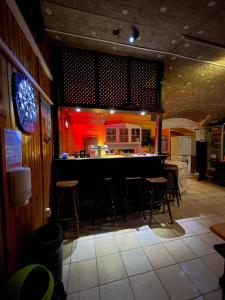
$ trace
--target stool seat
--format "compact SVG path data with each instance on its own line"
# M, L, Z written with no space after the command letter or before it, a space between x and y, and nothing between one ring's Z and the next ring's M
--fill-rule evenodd
M156 177L154 178L146 178L146 181L150 183L167 183L167 179L163 177Z
M77 233L77 237L79 237L79 222L77 208L78 204L77 193L77 189L78 181L76 180L72 180L68 181L57 181L55 185L57 189L57 196L56 209L56 221L62 222L67 221L72 221L74 224L76 228ZM71 204L72 210L71 209L72 216L70 217L63 218L61 212L61 208L64 206L69 204L68 201L72 203Z
M141 180L143 178L141 177L126 177L125 180Z
M72 180L74 181L59 181L56 183L56 187L61 188L72 188L77 186L78 182L77 180Z

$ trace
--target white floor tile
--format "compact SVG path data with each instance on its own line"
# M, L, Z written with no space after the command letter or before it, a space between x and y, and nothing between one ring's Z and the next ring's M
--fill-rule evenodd
M100 287L101 300L134 300L134 298L132 290L129 282L128 279L125 279L117 281L107 284L105 284L101 286Z
M115 235L120 251L123 251L132 249L140 247L140 245L138 241L134 232L128 232L124 237L124 234L119 235Z
M155 273L156 272L150 271L152 272L149 272L130 277L130 280L131 284L136 300L169 300L169 298L158 278Z
M173 241L164 243L164 245L173 257L177 263L192 259L196 257L196 254L189 249L183 242L182 240L175 240Z
M96 252L96 256L103 256L118 252L120 252L119 251L116 240L114 236L113 234L113 236L109 236L101 238L96 239L95 242Z
M98 285L98 277L97 272L96 259L90 259L90 260L78 262L70 264L70 268L69 275L67 291L70 293L90 288Z
M137 274L146 272L152 270L152 267L149 262L147 258L142 249L134 249L122 252L121 253L121 254L128 276L136 275Z
M193 284L178 265L173 265L175 266L171 266L157 270L156 272L160 280L167 291L169 295L172 300L180 300L193 298L199 296L200 294L196 287Z
M95 287L93 288L89 288L91 289L84 290L80 292L69 294L67 296L66 300L100 300L99 289L99 287Z
M183 238L182 241L198 256L204 256L215 252L213 248L207 243L200 238L201 237L196 236L192 236L192 237Z
M108 283L113 281L122 279L127 277L127 276L123 263L122 259L119 253L118 253L110 255L97 258L97 265L98 269L99 283L101 284Z
M223 275L224 269L224 258L219 255L220 254L214 253L207 256L201 257L201 260L206 264L207 264L210 269L215 272L216 275L220 277L221 276Z
M194 260L188 261L180 264L180 265L183 270L197 287L200 291L202 293L207 293L211 291L215 290L219 288L218 283L218 279L216 275L208 268L206 264L204 264L200 259L196 259Z
M153 231L149 230L141 230L136 232L136 236L139 242L142 246L145 246L159 243L161 242L159 238L157 237Z
M224 243L224 240L223 240L217 236L213 233L211 232L207 232L209 233L205 233L200 235L197 235L205 241L212 246L215 244Z
M72 244L74 243L70 242L66 242L65 244L64 242L63 249L63 264L69 264L70 262L71 255L72 251Z
M95 250L94 239L90 239L86 240L78 240L74 241L73 245L71 258L71 262L75 262L85 260L90 259L95 257Z
M178 239L179 237L177 235L176 230L165 227L162 227L158 228L153 228L152 230L157 236L160 240L165 242L166 241L175 240L173 239Z
M62 274L62 279L65 291L67 290L68 279L69 273L69 264L65 264L67 265L63 265Z
M149 246L143 248L145 253L154 269L155 269L167 266L173 264L175 264L175 261L166 248L163 244L158 244Z
M201 234L204 233L209 232L209 228L200 223L196 220L192 220L188 221L184 221L183 224L186 226L192 231L197 234Z
M218 300L222 299L222 290L220 289L221 290L214 291L210 293L204 295L205 300Z
M97 239L101 239L102 238L114 236L113 232L101 232L103 233L98 233L94 235L94 238Z

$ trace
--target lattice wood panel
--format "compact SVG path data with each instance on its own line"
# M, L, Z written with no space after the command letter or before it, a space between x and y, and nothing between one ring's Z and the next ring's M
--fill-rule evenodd
M119 107L126 106L128 101L127 88L127 58L119 56L100 55L98 58L99 60L99 105L102 107L106 106L107 107L111 106L115 107Z
M95 55L90 52L80 50L71 48L67 48L63 50L62 59L63 85L63 99L64 104L75 104L94 105L95 103Z
M159 92L160 92L157 84L157 80L159 80L158 74L159 70L159 65L153 62L149 62L140 60L131 60L130 64L131 72L131 99L132 107L139 108L144 108L151 111L155 111L160 109Z

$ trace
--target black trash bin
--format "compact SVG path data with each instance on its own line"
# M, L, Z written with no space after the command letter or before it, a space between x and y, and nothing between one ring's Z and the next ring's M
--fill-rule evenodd
M63 241L64 237L62 228L59 224L53 223L51 224L47 224L40 227L34 232L31 238L31 257L32 263L37 263L43 265L51 271L54 277L55 284L62 283L62 271L63 249Z

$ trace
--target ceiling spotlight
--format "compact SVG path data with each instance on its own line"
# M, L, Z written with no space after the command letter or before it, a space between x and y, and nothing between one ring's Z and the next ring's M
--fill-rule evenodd
M112 114L116 113L115 112L115 110L114 109L110 109L109 113Z
M112 30L113 35L119 35L120 31L121 30L117 27L114 27L113 32Z
M139 30L135 27L133 25L132 30L132 32L130 36L129 37L129 41L130 43L134 43L139 37Z
M146 115L146 111L142 111L141 110L140 115Z
M78 107L74 110L76 110L76 112L81 112L81 108Z

